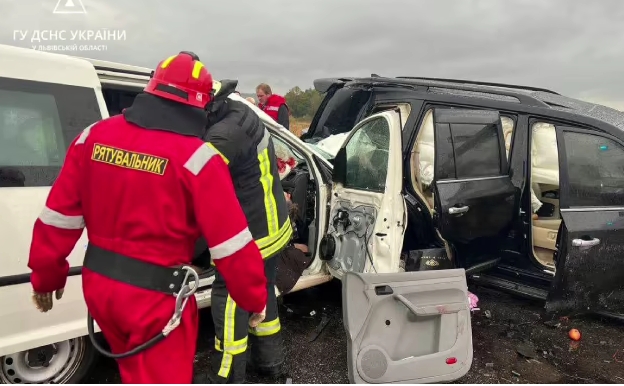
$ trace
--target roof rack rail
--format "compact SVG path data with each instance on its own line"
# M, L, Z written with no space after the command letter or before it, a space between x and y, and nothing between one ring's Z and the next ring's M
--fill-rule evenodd
M128 70L117 68L105 66L94 65L95 70L98 71L105 71L113 73L120 73L133 75L150 77L150 73L141 72L141 71L132 70Z
M560 95L560 94L554 91L548 89L540 88L529 86L524 86L507 84L490 82L485 82L456 79L435 78L423 77L416 77L400 76L396 78L403 79L426 80L435 81L455 83L461 83L479 85L483 86L498 87L513 89L526 90L531 91L551 93L551 94Z
M550 105L539 99L529 94L503 88L495 89L490 86L486 86L473 84L463 84L440 80L423 78L393 77L395 78L368 78L367 81L372 82L382 83L386 82L391 83L397 83L397 81L402 81L408 84L418 85L422 86L438 88L481 93L505 96L515 98L522 104L535 107L542 107L550 108Z

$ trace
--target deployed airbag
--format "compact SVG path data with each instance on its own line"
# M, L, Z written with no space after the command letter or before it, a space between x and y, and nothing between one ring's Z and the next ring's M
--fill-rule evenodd
M555 128L554 125L545 123L535 123L532 127L531 149L532 183L535 184L559 185L559 173L558 152Z

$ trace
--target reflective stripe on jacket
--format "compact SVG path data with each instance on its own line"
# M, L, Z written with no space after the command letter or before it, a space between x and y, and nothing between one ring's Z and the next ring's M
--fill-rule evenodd
M217 152L199 138L160 130L149 130L127 122L122 114L99 122L87 128L72 143L68 150L63 167L49 194L44 208L34 226L28 266L32 269L31 282L35 292L51 292L65 287L69 266L66 259L83 233L83 227L88 229L89 242L103 249L157 265L169 267L191 263L194 243L200 235L207 239L212 258L227 283L231 296L240 307L250 312L259 312L265 307L267 295L263 262L235 193L229 171Z
M214 123L210 124L204 139L216 150L220 152L230 169L238 198L247 218L250 230L264 258L273 256L287 245L292 237L293 231L289 220L287 206L279 176L273 141L268 131L257 115L248 107L240 102L227 99L218 111Z

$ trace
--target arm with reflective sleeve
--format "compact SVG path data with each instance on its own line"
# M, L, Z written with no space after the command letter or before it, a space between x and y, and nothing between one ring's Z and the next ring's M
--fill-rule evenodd
M29 255L28 267L32 270L31 283L34 291L38 293L48 293L64 288L66 283L70 264L66 260L81 236L85 227L82 209L80 192L81 184L80 178L83 161L84 144L92 125L81 133L70 145L65 158L63 166L58 177L54 183L47 198L46 203L38 219L35 221Z
M201 231L207 242L210 254L218 271L224 278L230 296L244 310L255 313L262 312L266 304L267 298L266 279L263 260L259 250L248 228L246 218L236 196L228 167L218 152L207 144L202 144L186 162L185 167L192 175L190 179L196 218Z

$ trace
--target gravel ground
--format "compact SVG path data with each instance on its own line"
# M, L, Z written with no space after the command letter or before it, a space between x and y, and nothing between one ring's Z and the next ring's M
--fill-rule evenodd
M624 383L624 329L621 324L589 317L576 319L545 319L541 304L512 297L490 289L480 288L470 288L480 299L479 306L481 310L474 313L472 319L474 359L470 372L456 383ZM288 377L295 383L348 383L346 364L346 345L341 316L339 284L334 282L316 288L286 296L280 310L287 351L287 375L280 380L258 378L251 374L247 377L249 383L285 383ZM202 323L196 363L196 373L206 368L214 341L210 312L202 311ZM115 362L102 357L85 383L120 383ZM310 343L313 332L321 320L323 309L330 318L329 323L317 339ZM582 334L581 342L572 342L567 336L569 328L578 328ZM517 352L522 350L524 357Z

